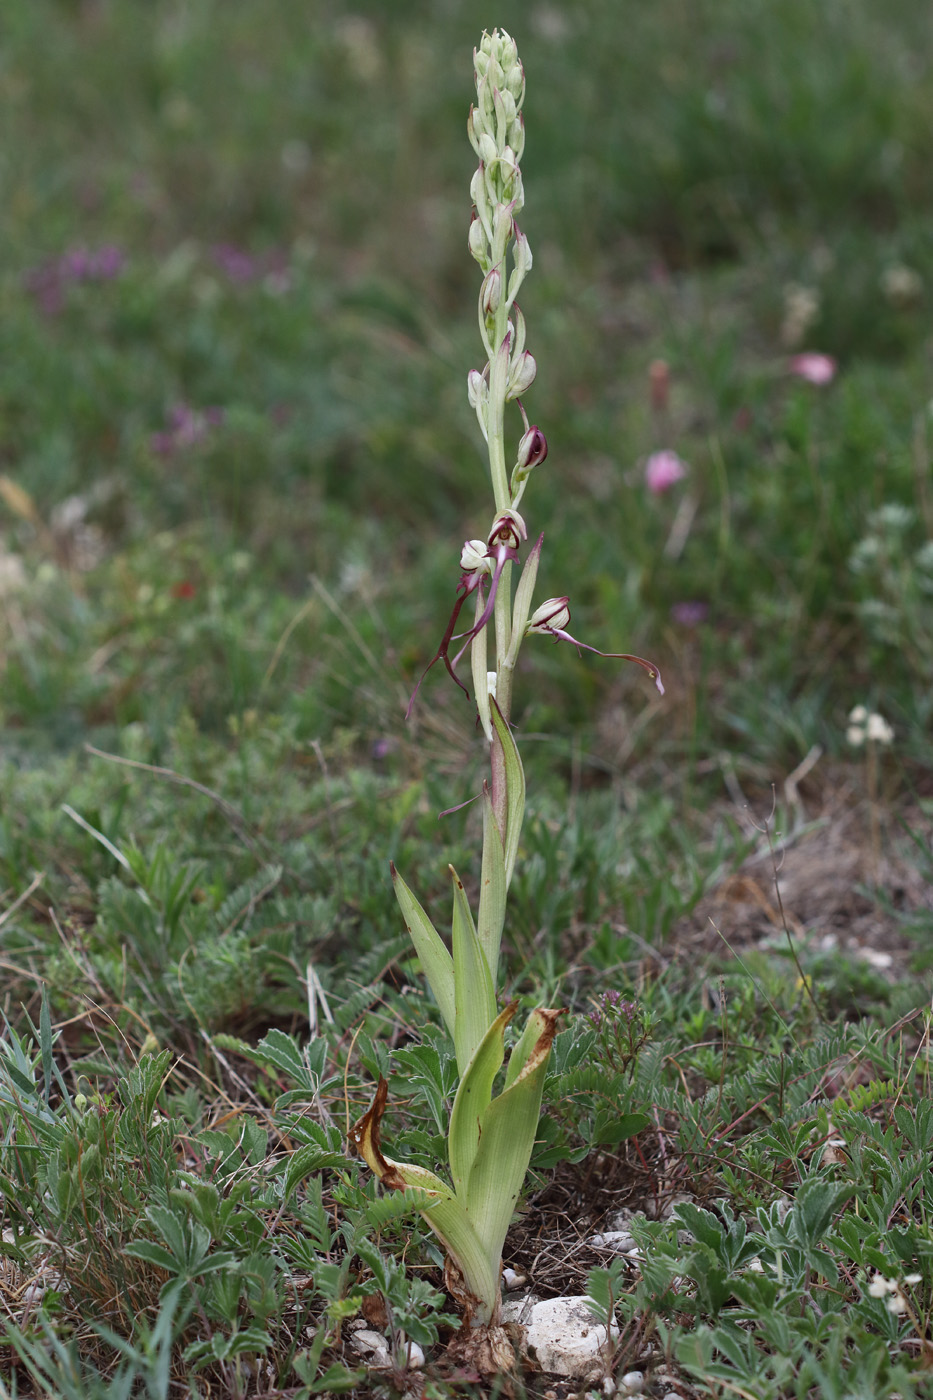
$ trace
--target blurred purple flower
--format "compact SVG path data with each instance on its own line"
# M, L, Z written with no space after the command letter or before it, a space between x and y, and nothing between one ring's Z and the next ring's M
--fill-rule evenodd
M837 371L837 363L835 359L825 354L813 352L805 352L792 357L788 364L789 372L815 385L826 385L834 379Z
M665 449L653 453L648 457L645 467L645 483L651 494L662 495L687 475L688 469L687 464L672 450Z
M57 258L49 260L28 272L24 279L25 286L36 298L43 312L48 315L56 315L63 309L66 287L71 283L109 281L118 276L124 268L125 257L121 249L113 245L105 245L95 251L79 246L68 249Z
M211 406L202 411L193 410L189 405L182 403L173 406L168 415L168 425L165 430L152 434L150 438L150 449L159 455L169 455L194 445L204 440L212 429L219 427L224 419L224 411L221 407Z
M231 244L218 244L211 249L212 256L216 264L232 282L243 284L254 280L260 276L262 270L257 261L252 255Z
M286 255L280 251L275 250L259 255L252 254L232 244L225 243L212 246L211 253L215 264L231 283L243 285L263 279L267 289L276 294L282 294L291 288Z
M671 618L681 625L688 627L695 627L706 621L709 613L708 603L696 600L688 600L674 603L670 610Z

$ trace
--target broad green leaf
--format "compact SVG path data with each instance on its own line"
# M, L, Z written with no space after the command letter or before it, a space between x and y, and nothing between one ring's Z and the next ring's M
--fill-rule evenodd
M301 1049L293 1038L279 1028L272 1028L256 1047L256 1056L266 1064L270 1064L284 1073L295 1082L308 1088L317 1088L309 1078L307 1066Z
M496 985L500 947L506 909L506 878L502 843L488 788L484 783L483 796L483 852L477 929L480 945L485 955L494 986Z
M300 1183L311 1173L327 1168L338 1168L346 1163L346 1159L344 1153L329 1151L309 1144L298 1147L289 1155L284 1172L283 1197L287 1201Z
M408 931L450 1035L455 1039L455 1007L453 959L422 908L392 864L391 868L395 894Z
M393 1160L383 1155L380 1144L381 1123L387 1100L388 1087L385 1079L380 1079L372 1105L364 1116L350 1131L349 1140L387 1189L403 1191L416 1187L419 1197L417 1207L459 1268L468 1291L481 1300L483 1316L477 1315L477 1321L487 1321L494 1311L499 1295L500 1254L493 1256L485 1250L463 1206L454 1196L449 1186L427 1169Z
M127 1241L123 1246L123 1253L131 1257L140 1259L163 1269L172 1274L176 1274L181 1266L179 1261L169 1250L153 1241L145 1240Z
M487 1253L498 1261L501 1257L502 1246L523 1184L537 1131L543 1087L551 1046L561 1011L539 1008L528 1018L537 1033L534 1045L517 1077L489 1106L482 1120L480 1138L464 1197L467 1213Z
M349 1370L341 1364L333 1363L321 1377L310 1384L310 1390L312 1394L330 1395L355 1389L367 1376L366 1370Z
M598 1146L606 1146L615 1145L643 1131L650 1124L651 1120L648 1115L638 1112L616 1115L612 1121L599 1127L597 1138Z
M453 1032L458 1069L462 1077L478 1046L496 1017L495 995L489 965L479 941L463 885L452 865L450 869L453 886L452 951L455 1011Z
M503 749L505 762L507 803L506 834L503 842L506 888L510 885L514 868L523 821L525 801L525 778L520 757L508 724L502 715L496 702L491 700L492 722Z
M514 1015L518 1003L512 1002L493 1022L477 1049L462 1078L456 1095L450 1120L449 1139L449 1160L455 1192L460 1196L472 1166L480 1138L481 1123L491 1100L493 1083L504 1059L504 1029Z
M540 1009L530 1013L521 1036L511 1051L506 1072L505 1089L510 1088L524 1069L537 1044L546 1024Z

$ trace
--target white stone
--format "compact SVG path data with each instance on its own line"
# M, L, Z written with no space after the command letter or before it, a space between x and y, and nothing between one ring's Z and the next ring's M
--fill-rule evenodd
M607 1250L617 1253L629 1253L635 1246L635 1241L631 1234L623 1230L616 1230L603 1233L596 1234L590 1238L589 1243L593 1248Z
M425 1358L424 1352L420 1345L412 1341L406 1344L404 1350L407 1354L407 1368L413 1370L420 1369L424 1366Z
M640 1394L644 1388L644 1376L643 1372L635 1370L625 1374L620 1380L618 1384L619 1392L626 1395L631 1395Z
M365 1358L373 1369L389 1369L392 1365L388 1341L384 1335L374 1330L368 1329L364 1324L362 1328L358 1326L351 1331L350 1340L355 1349ZM404 1342L399 1350L399 1364L407 1365L408 1369L419 1369L424 1366L425 1356L422 1347L414 1342Z
M866 947L856 950L856 956L876 969L883 970L891 967L893 963L893 958L891 954L884 951Z
M606 1326L598 1323L590 1310L585 1295L536 1301L529 1310L524 1302L506 1304L503 1309L503 1319L520 1321L525 1329L525 1348L529 1357L535 1360L543 1371L570 1377L590 1377L601 1366L607 1341ZM612 1340L618 1339L619 1328L613 1323L609 1329Z
M391 1360L386 1338L381 1334L375 1331L364 1328L351 1333L351 1342L355 1349L365 1358L374 1369L387 1369L391 1367Z
M503 1285L506 1291L513 1291L526 1285L528 1280L526 1275L520 1274L510 1268L504 1268L502 1276L503 1281Z

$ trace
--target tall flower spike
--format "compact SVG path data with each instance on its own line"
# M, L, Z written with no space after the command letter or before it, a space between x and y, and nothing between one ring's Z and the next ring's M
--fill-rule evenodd
M573 637L566 629L570 621L569 597L563 596L545 601L533 613L526 627L525 635L539 634L553 637L555 641L562 640L569 642L576 647L579 653L581 649L609 659L622 659L633 662L643 668L654 681L660 694L665 694L658 668L652 663L633 654L615 653L605 653Z

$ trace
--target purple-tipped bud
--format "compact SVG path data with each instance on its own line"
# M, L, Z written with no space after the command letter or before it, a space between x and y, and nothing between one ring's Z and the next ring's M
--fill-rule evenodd
M566 628L570 621L569 597L564 596L546 600L533 612L526 629L526 633L537 633L552 634L556 630L561 630Z
M476 153L481 159L479 143L479 135L482 128L480 124L481 118L477 119L476 109L471 105L470 111L467 124L469 141Z
M523 278L531 268L533 264L533 258L527 237L520 229L517 224L514 224L515 241L513 251L513 259L515 272Z
M471 406L475 408L488 397L488 386L484 374L474 369L469 372L468 379L468 395Z
M481 287L481 302L484 315L489 317L494 315L501 301L502 285L501 274L497 268L493 268L487 274Z
M519 397L526 392L535 379L537 367L534 357L528 352L523 352L513 360L509 377L506 395L507 400L512 400Z
M545 436L538 426L532 425L522 438L519 445L516 469L521 472L528 472L545 460L548 453L548 448Z

